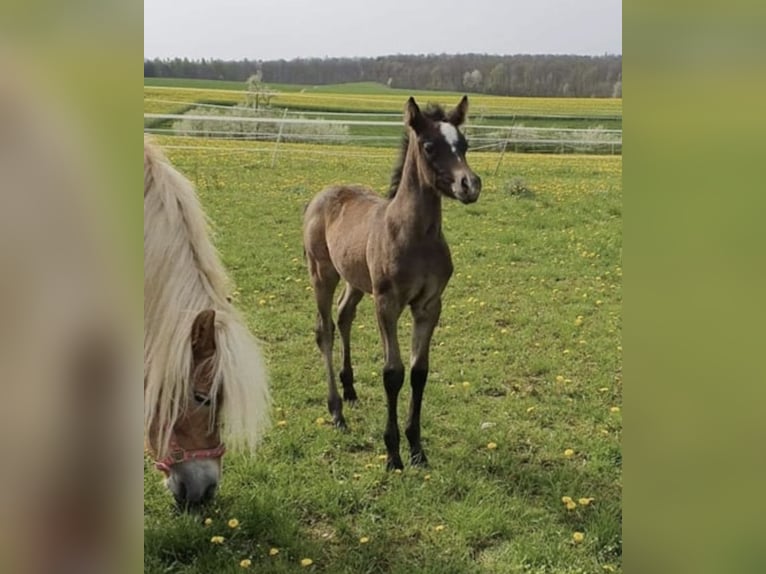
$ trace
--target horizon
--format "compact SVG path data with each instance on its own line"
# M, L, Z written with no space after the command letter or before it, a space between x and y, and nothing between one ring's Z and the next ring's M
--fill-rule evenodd
M289 58L271 58L267 59L242 57L238 58L191 57L183 55L144 57L144 60L163 60L186 59L190 61L212 60L231 62L247 61L262 62L305 60L318 59L322 60L333 59L346 59L355 60L384 58L407 57L446 57L477 56L500 57L498 58L527 56L536 57L543 57L547 56L562 57L600 58L609 57L622 57L622 53L584 54L568 53L521 53L505 54L482 52L432 53L392 53L364 56L301 56Z

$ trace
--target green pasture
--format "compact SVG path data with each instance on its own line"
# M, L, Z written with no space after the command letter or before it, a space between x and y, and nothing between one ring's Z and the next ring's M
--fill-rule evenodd
M487 125L513 125L531 127L591 128L620 129L622 124L622 100L598 98L552 98L508 97L477 94L470 94L472 122ZM269 104L274 108L308 112L327 112L327 119L338 118L337 113L400 113L407 98L412 95L423 104L434 102L449 106L458 102L464 93L398 89L372 82L312 86L281 84L268 84L275 93ZM211 103L234 105L245 101L245 82L162 78L145 78L144 109L146 113L183 113L196 103Z
M359 405L345 413L351 431L341 434L331 426L325 404L324 368L314 341L315 308L302 255L300 214L311 197L328 183L360 182L384 192L396 154L394 149L283 144L271 168L273 144L162 137L157 139L175 165L194 183L214 227L216 244L235 284L231 295L265 348L273 397L272 426L256 455L227 454L219 499L199 517L177 516L159 475L145 460L144 567L146 573L218 573L242 571L241 560L250 559L253 572L496 574L523 573L589 574L622 571L621 370L622 216L621 157L506 154L498 168L499 154L469 153L469 162L485 183L476 205L444 202L444 231L452 250L455 272L444 298L444 312L434 337L423 411L423 442L431 467L387 474L384 459L385 395L381 380L382 354L370 298L361 302L352 335ZM406 357L411 325L407 314L400 320L400 340ZM410 391L406 382L400 400L400 418L404 418ZM225 537L222 545L210 542L213 536Z

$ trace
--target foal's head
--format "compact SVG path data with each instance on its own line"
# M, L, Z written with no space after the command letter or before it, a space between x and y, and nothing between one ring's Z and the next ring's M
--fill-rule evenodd
M430 107L423 113L411 96L407 102L405 112L405 122L410 131L408 135L410 146L416 145L417 166L420 184L437 190L446 196L460 201L465 204L477 201L481 188L481 179L471 170L466 161L467 141L459 129L465 120L468 109L468 99L465 95L456 107L448 113L437 107Z
M225 451L220 435L219 417L221 404L220 385L214 385L216 357L215 311L209 309L199 313L193 323L190 343L191 347L191 364L189 374L188 391L181 400L178 417L169 432L169 446L164 457L157 459L156 467L165 473L167 479L166 484L181 509L193 508L213 499L221 474L221 459ZM155 426L149 437L150 448L155 455L161 450L158 430Z

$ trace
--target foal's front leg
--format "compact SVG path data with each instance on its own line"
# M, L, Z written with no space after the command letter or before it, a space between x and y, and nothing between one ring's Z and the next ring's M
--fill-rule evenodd
M441 313L441 301L439 297L423 303L419 302L412 305L413 324L411 358L411 371L410 378L412 393L407 424L405 432L410 444L411 465L427 465L427 459L421 445L420 418L423 395L428 375L430 346L432 335Z
M403 385L404 377L404 369L400 354L397 336L397 323L403 307L390 292L385 294L374 294L377 318L384 349L385 360L383 374L384 387L386 392L387 402L387 422L384 437L387 450L387 470L403 469L403 464L399 453L400 435L398 427L397 412L398 395Z

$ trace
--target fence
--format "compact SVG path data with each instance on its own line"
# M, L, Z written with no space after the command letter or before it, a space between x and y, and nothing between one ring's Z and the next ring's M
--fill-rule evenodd
M144 113L145 132L183 136L282 142L299 142L333 144L352 144L366 146L397 146L401 140L402 126L401 114L382 113L306 112L290 112L286 110L277 117L266 116L256 110L250 115L240 115L250 112L244 108L199 104L194 104L193 109L224 108L239 115L220 115L193 113ZM620 154L622 150L622 129L589 128L585 129L546 127L524 127L499 123L489 124L471 123L464 129L473 149L507 152ZM392 119L369 119L372 117L391 117ZM342 130L329 128L343 126ZM303 126L291 130L290 126ZM220 129L213 128L216 123Z

